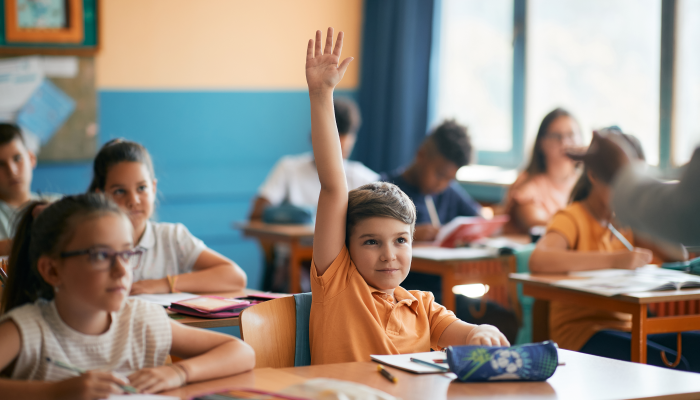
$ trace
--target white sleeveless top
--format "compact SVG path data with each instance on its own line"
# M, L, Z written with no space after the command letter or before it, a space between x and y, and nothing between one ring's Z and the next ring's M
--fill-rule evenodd
M169 316L161 306L145 302L138 299L128 299L120 311L112 313L112 322L107 332L99 335L86 335L71 328L60 318L54 302L41 299L32 304L28 304L12 310L0 318L0 321L10 319L18 326L21 337L21 348L11 376L14 379L55 381L75 377L77 373L54 366L47 362L46 357L87 370L98 369L111 371L127 375L136 370L163 365L171 349L172 335Z

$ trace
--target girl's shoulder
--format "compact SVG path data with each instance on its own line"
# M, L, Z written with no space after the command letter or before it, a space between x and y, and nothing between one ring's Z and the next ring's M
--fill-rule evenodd
M193 236L187 228L186 226L181 223L155 222L149 222L152 228L152 232L155 237L156 241L161 240L177 241L188 238L193 237Z

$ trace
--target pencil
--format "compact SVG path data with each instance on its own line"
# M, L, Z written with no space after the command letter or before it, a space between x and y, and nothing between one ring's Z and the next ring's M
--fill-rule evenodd
M416 358L410 358L410 361L413 362L427 366L429 366L444 372L449 372L449 368L444 367L440 365L438 365L432 362L426 361Z
M60 368L72 371L79 374L83 374L87 371L77 367L57 360L53 360L49 357L46 357L46 361ZM131 386L127 385L118 385L125 391L131 393L138 393L138 390Z
M634 251L634 248L629 242L612 224L613 223L608 223L608 227L612 234L630 251Z
M394 383L397 383L398 381L399 380L395 377L380 365L377 365L377 369L381 374L383 376L388 380Z

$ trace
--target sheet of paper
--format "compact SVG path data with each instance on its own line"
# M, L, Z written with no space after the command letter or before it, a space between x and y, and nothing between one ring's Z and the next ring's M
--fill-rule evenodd
M197 297L200 297L195 294L181 292L183 293L156 294L142 294L131 296L129 297L141 299L152 303L161 305L165 307L170 307L171 303L185 300Z
M75 108L75 101L62 91L49 80L45 79L20 111L17 117L17 123L24 129L28 130L39 138L42 144L46 144L53 135L73 112Z
M12 58L0 60L0 114L5 115L13 115L29 100L32 95L44 80L44 74L41 65L41 58L34 56L32 57L24 57Z
M434 360L446 360L446 352L429 352L394 355L371 355L371 360L403 370L419 374L434 373L445 373L429 366L413 362L409 359L416 358L430 362L434 362ZM447 363L439 363L440 366L448 367Z
M414 258L421 258L439 261L450 260L464 260L484 258L493 257L498 255L498 250L490 248L481 249L473 248L447 248L431 246L426 247L417 247L413 248L412 253Z
M79 68L78 58L73 56L43 56L41 59L41 66L45 76L63 78L73 78L77 76Z
M141 394L130 394L126 395L110 395L107 400L180 400L180 397L166 396L157 395Z

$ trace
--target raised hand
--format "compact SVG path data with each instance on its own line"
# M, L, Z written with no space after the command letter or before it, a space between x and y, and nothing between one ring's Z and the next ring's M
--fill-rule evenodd
M339 83L353 58L351 57L345 59L339 64L342 48L344 35L342 31L338 33L335 47L333 47L333 28L329 26L324 49L321 49L322 33L320 30L316 31L316 38L309 40L307 48L306 65L306 77L310 95L330 90L331 92L335 86Z

